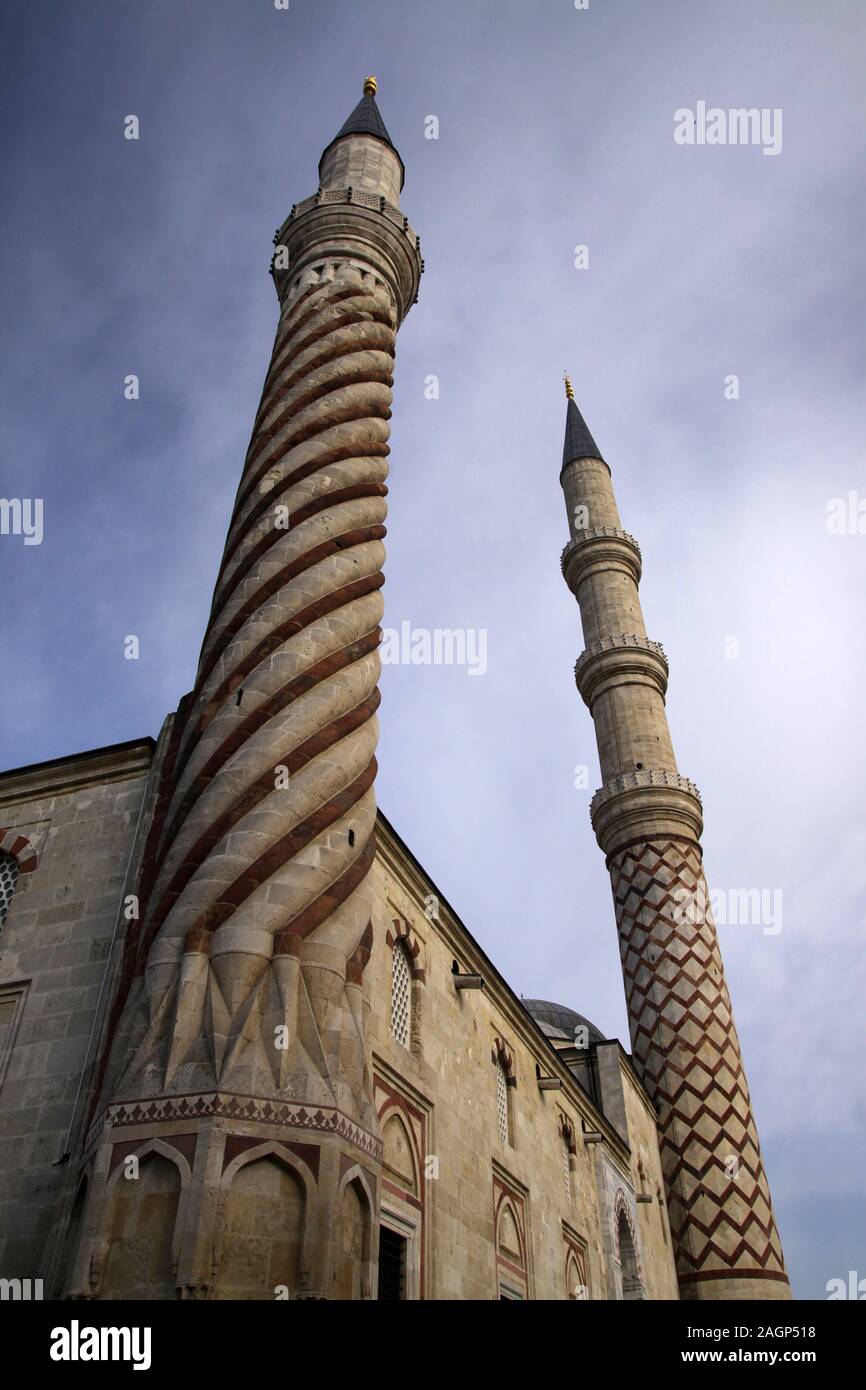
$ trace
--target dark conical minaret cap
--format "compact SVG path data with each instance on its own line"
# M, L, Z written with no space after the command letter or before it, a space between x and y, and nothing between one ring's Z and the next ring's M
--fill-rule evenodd
M340 139L352 135L365 135L381 141L393 150L403 171L403 162L390 136L379 111L376 99L378 84L375 76L369 76L364 79L362 97L337 134L323 152L320 161L320 166L328 152Z
M575 402L573 389L570 379L566 373L565 378L565 386L567 401L567 413L562 466L580 458L594 458L604 462L603 456L593 438Z

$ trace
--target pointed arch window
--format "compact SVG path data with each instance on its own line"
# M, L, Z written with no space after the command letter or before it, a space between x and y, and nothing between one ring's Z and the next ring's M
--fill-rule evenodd
M398 941L393 948L392 955L391 1031L396 1042L409 1049L411 1042L411 977L408 958L402 942Z

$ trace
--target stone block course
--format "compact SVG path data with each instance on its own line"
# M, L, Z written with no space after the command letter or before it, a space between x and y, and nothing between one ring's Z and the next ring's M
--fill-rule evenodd
M439 1180L425 1185L431 1297L490 1300L498 1297L492 1180L494 1161L528 1192L530 1296L557 1300L566 1298L562 1221L580 1233L590 1250L602 1249L611 1215L599 1201L593 1149L579 1144L573 1161L570 1198L566 1198L558 1120L560 1109L567 1109L579 1134L583 1113L590 1128L606 1121L595 1117L576 1086L553 1094L538 1091L535 1075L536 1060L547 1073L553 1064L546 1045L516 1002L506 1005L488 971L485 992L454 991L450 971L455 954L467 970L465 945L456 949L441 925L424 920L423 903L433 884L409 891L389 852L383 852L380 830L380 856L374 868L378 909L374 921L374 943L368 972L371 1001L370 1030L374 1056L424 1095L436 1127L430 1150L439 1158ZM385 938L396 914L409 922L421 942L426 984L412 996L424 1051L423 1080L417 1058L390 1036L391 949ZM510 1090L514 1144L502 1144L497 1131L495 1069L490 1054L495 1037L503 1038L513 1056L517 1086ZM663 1245L660 1228L647 1227L646 1238L654 1247L647 1265L646 1296L677 1297L672 1251ZM639 1139L642 1153L654 1153L659 1176L655 1119L645 1098L634 1100L629 1111L630 1140ZM613 1271L596 1258L590 1261L593 1297L608 1297L614 1281ZM637 1096L640 1087L623 1063L618 1070L624 1091ZM621 1162L628 1166L628 1149L623 1149ZM607 1142L618 1145L613 1129Z
M40 1261L64 1171L52 1166L59 1158L78 1085L116 915L122 879L144 782L138 753L138 767L125 781L109 781L76 789L74 774L62 794L16 802L3 814L4 779L0 779L0 823L29 825L50 820L36 871L20 879L0 940L0 982L30 981L24 1008L0 1096L0 1187L5 1199L0 1212L0 1275L40 1277ZM48 765L43 777L56 776Z

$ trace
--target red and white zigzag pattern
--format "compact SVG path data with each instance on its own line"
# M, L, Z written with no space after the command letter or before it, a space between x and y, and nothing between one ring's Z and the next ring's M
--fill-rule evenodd
M708 902L698 847L685 841L659 840L623 849L611 857L610 866L635 1066L656 1105L678 1272L684 1291L699 1294L702 1281L735 1277L785 1280L782 1251L775 1225L714 923L708 910L692 921L682 904Z

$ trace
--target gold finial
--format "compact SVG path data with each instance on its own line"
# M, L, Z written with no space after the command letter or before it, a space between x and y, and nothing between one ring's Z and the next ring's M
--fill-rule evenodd
M365 96L375 96L377 89L377 80L375 76L369 76L365 78L363 86L363 92Z
M567 373L564 373L564 377L566 396L568 400L574 400L574 394L571 381Z

